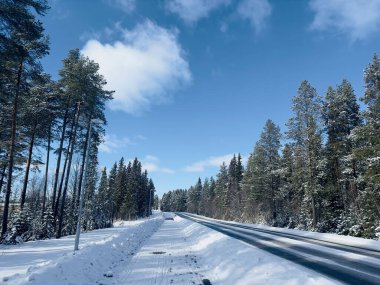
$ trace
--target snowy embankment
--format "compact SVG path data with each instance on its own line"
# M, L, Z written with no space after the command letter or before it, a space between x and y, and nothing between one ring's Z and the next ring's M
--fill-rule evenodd
M250 226L256 229L268 230L274 232L287 234L292 235L329 242L339 244L353 246L366 249L372 250L376 250L380 251L380 240L375 240L355 237L349 236L340 235L332 233L323 233L315 232L293 229L274 227L258 224L241 223L232 221L219 220L203 216L198 216L204 219L212 221L223 222L237 225ZM190 214L194 217L196 217L199 215Z
M212 284L239 285L262 284L297 284L301 285L340 284L338 282L315 272L215 231L200 224L176 216L172 219L163 220L172 216L164 213L163 217L159 214L150 219L124 223L110 229L99 230L83 234L81 238L81 250L73 255L74 237L67 237L63 239L31 242L16 246L0 247L0 283L10 285L42 284L46 285L55 284L59 285L128 284L140 285L153 284Z
M166 284L185 285L189 284L204 285L208 284L221 285L281 284L317 285L338 284L340 283L288 261L275 256L199 224L177 216L172 220L166 220L158 230L143 245L123 271L115 272L113 280L106 284L132 284L136 285L157 284Z
M318 285L327 284L341 284L336 281L310 270L286 260L275 256L255 247L249 245L199 224L178 217L175 222L180 223L186 236L193 254L198 257L198 264L204 267L204 275L208 276L212 284L237 284L241 285L260 284L297 284L301 285L314 284Z
M102 284L104 279L109 278L105 275L112 275L115 269L125 266L140 247L142 243L156 231L162 223L163 219L160 214L156 214L153 218L129 222L118 223L114 228L95 230L81 235L80 246L80 250L73 254L74 240L75 236L70 236L58 239L30 242L14 246L0 246L0 284L10 284L14 285L29 284L42 284L46 285L53 284L71 284L75 285L86 284Z

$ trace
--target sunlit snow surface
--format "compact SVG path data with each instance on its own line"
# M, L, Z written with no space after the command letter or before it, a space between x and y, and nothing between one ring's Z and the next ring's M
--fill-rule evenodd
M0 246L0 284L10 284L14 285L23 284L36 284L40 285L61 284L94 284L106 277L103 275L117 267L124 269L143 241L147 239L161 224L163 220L161 215L156 215L153 219L119 223L113 228L97 230L82 234L80 241L80 250L73 255L74 241L74 236L42 241L30 242L14 246Z
M167 214L163 217L157 213L154 218L132 222L125 222L111 229L98 230L81 235L81 250L73 255L74 237L52 240L31 242L16 246L0 246L0 283L13 285L28 284L34 285L65 284L81 285L100 284L108 285L115 284L202 284L202 280L208 279L213 285L220 284L338 284L338 282L300 266L200 225L176 216L173 220L166 219L172 217ZM336 236L333 238L342 242L378 247L379 242ZM322 234L312 233L313 236L327 237Z

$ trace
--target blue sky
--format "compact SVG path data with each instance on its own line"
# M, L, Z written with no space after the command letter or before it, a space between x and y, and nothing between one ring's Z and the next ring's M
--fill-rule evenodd
M359 98L363 93L363 69L371 60L374 52L379 52L380 42L380 1L375 0L132 0L52 0L51 9L43 21L51 42L51 53L42 61L45 69L56 77L61 65L61 60L66 57L69 49L78 48L86 55L100 64L100 72L107 78L109 90L115 90L114 100L106 108L108 123L105 140L100 148L99 165L109 167L122 156L126 159L138 157L153 178L159 196L169 190L188 187L196 182L197 178L215 175L222 161L228 162L233 153L241 153L244 157L248 156L259 136L265 121L270 118L280 125L282 132L286 131L285 123L291 115L291 98L295 95L301 80L308 79L322 97L329 85L336 86L344 78L351 82Z

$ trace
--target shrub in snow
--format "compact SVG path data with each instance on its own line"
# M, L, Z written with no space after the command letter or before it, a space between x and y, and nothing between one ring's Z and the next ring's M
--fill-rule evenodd
M375 230L375 234L378 240L380 237L380 226L378 226Z
M349 230L353 222L355 225L356 220L352 219L349 215L346 215L342 214L338 220L337 229L336 228L336 233L340 235L347 235L349 234Z
M292 229L296 228L297 224L296 218L295 220L293 217L290 217L288 223L286 227L290 229Z
M6 244L13 244L20 243L24 241L28 241L33 236L33 232L31 223L31 219L29 211L24 209L16 212L15 213L11 219L11 223L10 230L5 234L4 241L2 241Z
M356 237L362 237L364 232L364 230L362 226L360 225L356 225L352 226L349 230L349 235Z
M360 207L361 205L360 214L360 224L363 228L363 233L362 237L369 238L376 238L375 230L378 225L378 211L376 203L377 197L376 193L369 187L360 193Z
M54 219L52 211L48 210L50 211L45 212L44 215L42 222L38 225L35 231L36 232L35 235L36 239L49 239L53 237L54 237Z

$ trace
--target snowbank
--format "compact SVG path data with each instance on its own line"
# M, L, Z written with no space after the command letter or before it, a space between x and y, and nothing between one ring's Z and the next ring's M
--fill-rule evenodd
M207 276L211 276L210 280L213 285L218 284L237 284L241 285L262 284L269 284L273 285L280 284L309 285L313 284L317 285L340 284L336 281L288 261L270 254L257 248L248 245L242 242L224 235L199 224L183 219L179 217L175 217L175 222L182 224L183 230L190 245L192 251L199 259L199 263L206 267Z
M73 255L74 235L60 239L31 242L15 246L0 246L0 284L23 285L21 284L40 285L42 284L47 285L51 284L62 285L102 284L104 279L111 277L114 269L121 266L125 265L140 247L142 242L154 233L159 227L163 220L162 215L157 215L153 218L130 222L124 222L113 228L97 230L82 234L81 237L80 250Z
M292 229L273 227L263 225L259 224L251 224L241 223L230 221L218 220L202 216L198 216L204 219L212 221L221 221L233 224L248 226L251 226L255 228L266 230L274 231L280 233L284 233L297 236L311 238L319 240L326 241L339 244L346 245L354 246L371 250L380 250L380 240L376 240L354 237L350 236L346 236L330 233L322 233ZM191 216L197 217L197 215L191 214Z

